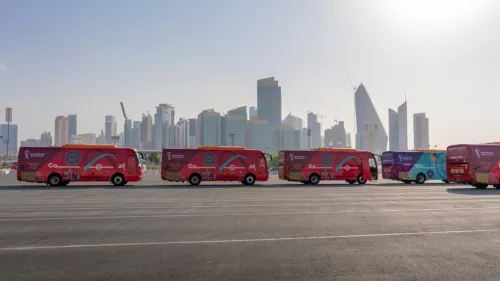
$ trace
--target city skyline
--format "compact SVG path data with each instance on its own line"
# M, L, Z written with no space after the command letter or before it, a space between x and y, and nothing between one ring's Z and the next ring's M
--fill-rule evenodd
M384 127L388 128L386 110L397 106L403 93L408 92L408 113L425 112L432 120L430 129L431 141L441 146L452 143L470 143L497 140L496 132L479 128L495 126L497 97L488 95L497 88L493 82L498 74L500 38L496 30L500 20L496 15L500 6L498 1L479 0L453 4L453 9L441 4L433 4L433 25L426 25L405 13L413 9L424 12L416 1L404 5L388 0L376 1L270 1L263 10L260 3L216 0L217 6L197 0L195 5L166 1L142 3L121 3L118 7L111 2L96 4L60 1L23 5L17 1L6 1L1 8L7 12L0 20L0 32L4 41L9 43L0 50L0 89L4 104L17 110L13 122L19 126L19 139L38 138L44 130L51 131L55 116L78 115L78 132L99 133L105 115L116 116L120 132L124 125L119 103L124 102L130 120L139 120L147 108L153 112L158 103L169 102L184 117L195 117L202 109L211 108L224 112L241 105L257 105L254 81L262 77L277 76L282 87L282 113L291 111L306 121L305 111L310 109L324 116L322 124L331 126L338 115L345 123L345 128L354 135L354 105L351 86L344 75L348 74L355 85L362 81L367 85ZM447 117L457 112L470 112L470 117L457 124L448 124ZM470 107L472 97L482 102L480 109ZM413 137L409 136L407 146L412 147ZM410 119L407 132L414 131ZM463 127L468 127L471 133L463 134Z
M351 134L346 130L344 120L335 120L334 126L325 125L320 121L324 116L307 109L306 124L291 112L283 119L273 109L281 108L282 96L278 81L272 77L257 80L257 96L263 109L253 106L242 106L229 110L225 115L213 109L204 109L195 119L175 118L175 105L162 103L157 106L154 118L150 113L143 114L141 121L136 121L128 118L123 107L124 127L119 131L115 115L106 115L104 119L104 128L99 135L92 133L77 133L77 115L59 116L55 118L55 136L54 145L59 146L66 143L107 144L115 143L121 146L128 146L145 150L160 150L164 148L192 148L202 145L234 145L263 150L270 153L275 153L282 149L307 149L317 147L330 147L334 148L351 147ZM381 153L387 149L387 135L378 115L377 111L364 85L361 83L355 90L357 130L355 136L357 149ZM389 126L390 139L389 150L407 150L407 101L398 107L398 113L389 108ZM414 113L414 137L416 149L429 148L429 119L425 117L425 113ZM51 133L44 132L39 139L27 139L20 143L26 145L41 145L49 139L46 135ZM394 149L396 143L399 149Z

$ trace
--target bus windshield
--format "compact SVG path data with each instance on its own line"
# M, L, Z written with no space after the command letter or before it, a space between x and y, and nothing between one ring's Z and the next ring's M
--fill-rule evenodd
M466 164L468 161L468 151L466 146L457 146L455 147L449 147L447 150L447 158L450 163L461 164L461 163Z
M142 167L142 154L141 154L138 152L135 153L137 158L138 167Z
M382 157L382 166L392 166L393 164L393 154L391 153L383 153L381 159Z

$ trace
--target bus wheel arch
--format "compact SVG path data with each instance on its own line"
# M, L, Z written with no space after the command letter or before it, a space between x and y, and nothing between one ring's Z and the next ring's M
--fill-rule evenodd
M313 185L317 185L320 181L320 177L319 174L316 173L312 173L309 178L309 183Z
M358 184L362 184L360 185L366 184L367 180L364 179L362 174L359 174L357 178L357 180Z
M120 173L116 173L111 177L111 181L113 185L118 186L123 186L127 183L126 182L124 175Z
M194 173L190 175L188 181L191 185L196 186L200 184L201 182L201 175L197 173Z
M256 176L252 173L249 173L245 175L243 180L243 184L246 185L252 185L254 184L256 180Z
M424 173L421 173L417 174L415 182L418 184L424 184L426 180L426 177Z
M60 174L56 173L53 173L48 176L48 180L47 181L48 185L53 186L60 186L62 182L62 178Z

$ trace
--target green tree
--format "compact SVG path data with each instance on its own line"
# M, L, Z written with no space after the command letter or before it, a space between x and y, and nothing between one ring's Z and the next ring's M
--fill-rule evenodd
M158 152L154 152L149 155L148 161L154 164L159 164L160 162L160 156Z

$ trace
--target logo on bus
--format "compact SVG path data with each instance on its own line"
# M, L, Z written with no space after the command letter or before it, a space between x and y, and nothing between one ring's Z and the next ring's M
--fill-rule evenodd
M494 152L481 152L479 148L477 148L476 147L475 152L477 156L477 158L484 157L484 156L488 157L489 156L493 156L494 154Z
M66 153L64 157L65 162L70 165L75 165L79 163L81 159L81 156L79 152L74 150L71 150Z
M333 162L333 158L330 154L326 153L324 153L321 158L322 164L325 166L330 166Z
M174 154L170 153L172 152L167 152L167 156L168 160L177 159L183 159L184 157L184 155Z
M217 156L212 152L205 152L202 157L202 161L206 166L210 166L214 165L217 161Z
M25 153L25 159L34 158L43 158L45 155L45 153L32 153L28 150L26 150Z

